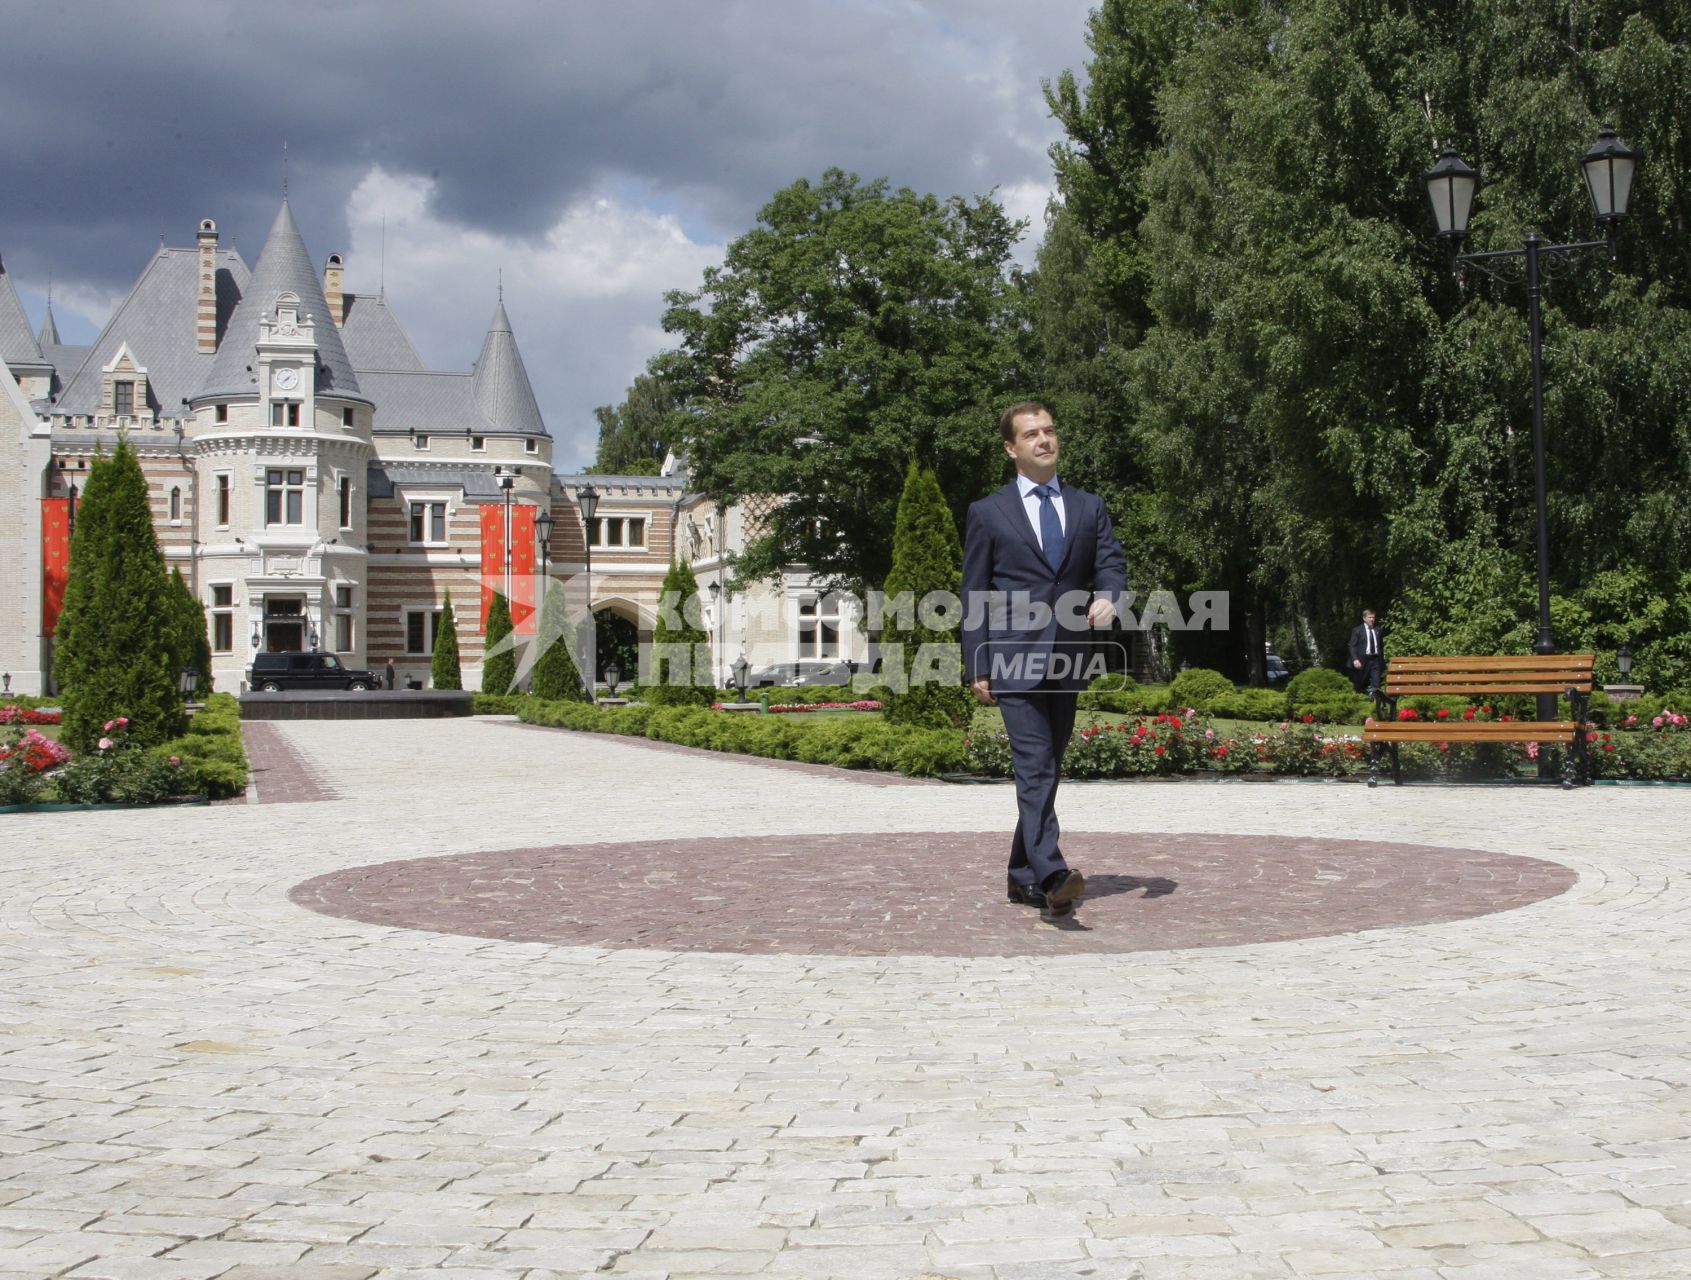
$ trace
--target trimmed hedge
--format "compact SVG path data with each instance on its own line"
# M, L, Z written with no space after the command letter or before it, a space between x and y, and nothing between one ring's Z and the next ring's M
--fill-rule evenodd
M958 732L888 724L880 718L866 717L803 723L806 718L772 717L714 711L707 708L642 705L609 708L528 698L516 706L516 713L525 723L651 739L717 751L854 768L901 772L914 777L961 771L966 758L962 737Z
M238 699L230 693L214 693L207 697L204 707L189 720L186 733L153 749L153 754L163 757L176 756L180 759L185 791L204 794L213 799L230 797L244 793L248 780L249 766L241 736Z
M1237 691L1232 681L1219 671L1196 667L1179 672L1169 686L1169 695L1174 706L1182 708L1189 707L1208 712L1211 700L1217 697L1232 695Z

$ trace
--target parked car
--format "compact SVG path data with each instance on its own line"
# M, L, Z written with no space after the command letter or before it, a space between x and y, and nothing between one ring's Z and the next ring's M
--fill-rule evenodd
M855 664L841 660L803 660L777 664L753 670L748 679L749 688L761 688L779 686L799 687L810 686L844 686L850 684Z
M257 654L248 673L249 688L269 692L289 690L338 690L361 691L380 688L382 683L379 677L369 670L344 668L334 654L319 652L275 652Z
M1291 674L1284 661L1279 655L1270 653L1265 656L1265 676L1267 686L1271 688L1282 686L1290 680Z

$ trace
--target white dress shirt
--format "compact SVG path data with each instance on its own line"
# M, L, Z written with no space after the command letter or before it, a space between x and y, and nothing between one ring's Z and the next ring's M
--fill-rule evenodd
M1036 540L1044 551L1041 529L1041 498L1034 491L1038 483L1019 473L1016 483ZM1052 503L1055 508L1061 529L1067 534L1066 511L1060 483L1055 475L1049 483L1053 492Z

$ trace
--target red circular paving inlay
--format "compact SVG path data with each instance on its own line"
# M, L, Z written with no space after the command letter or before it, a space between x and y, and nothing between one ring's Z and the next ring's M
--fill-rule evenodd
M1492 852L1346 840L1236 835L1070 833L1063 838L1066 858L1087 875L1088 894L1073 918L1053 924L1003 898L1006 834L950 832L711 838L521 849L406 860L333 872L295 886L290 899L318 912L380 925L513 941L663 950L802 954L983 956L1113 953L1270 942L1465 919L1529 904L1567 891L1578 875L1558 863Z

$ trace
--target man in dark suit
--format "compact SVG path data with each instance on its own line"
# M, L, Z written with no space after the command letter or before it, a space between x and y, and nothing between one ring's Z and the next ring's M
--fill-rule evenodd
M1011 744L1019 817L1012 842L1007 889L1009 901L1037 906L1051 918L1070 913L1085 891L1084 876L1068 866L1059 848L1059 827L1054 808L1063 755L1073 729L1078 693L1087 683L1092 628L1107 627L1117 615L1114 602L1126 589L1126 559L1101 499L1057 481L1058 437L1049 409L1033 401L1007 408L1000 421L1002 440L1018 474L1008 486L971 505L967 516L962 577L964 612L962 632L965 673L979 701L1000 707Z
M1353 683L1358 692L1372 696L1384 680L1385 663L1376 615L1372 609L1364 609L1361 623L1351 632L1348 649Z

